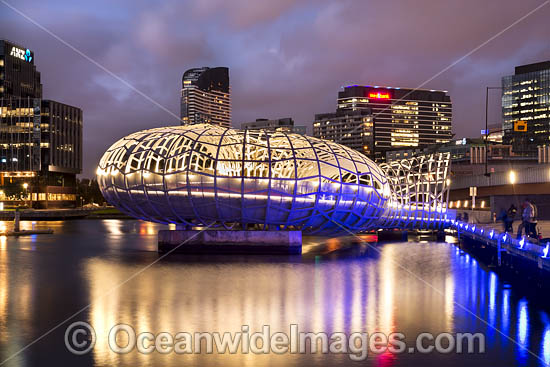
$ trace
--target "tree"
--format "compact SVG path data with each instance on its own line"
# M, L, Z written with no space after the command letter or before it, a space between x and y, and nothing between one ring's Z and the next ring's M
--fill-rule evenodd
M25 190L20 182L16 182L12 183L7 183L3 186L1 188L4 192L5 197L11 200L21 200L24 198L25 194Z
M77 179L77 193L82 199L84 204L96 203L101 205L105 202L96 179L90 179L85 178L81 179Z

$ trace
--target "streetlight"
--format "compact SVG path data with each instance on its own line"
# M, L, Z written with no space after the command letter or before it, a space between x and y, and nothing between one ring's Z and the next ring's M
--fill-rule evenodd
M517 181L517 176L515 172L516 171L511 170L510 172L509 170L508 179L510 184L514 185Z
M490 175L488 172L488 102L489 90L492 89L504 89L501 87L491 87L487 86L486 88L486 92L485 117L485 140L484 138L485 144L485 176L489 177Z

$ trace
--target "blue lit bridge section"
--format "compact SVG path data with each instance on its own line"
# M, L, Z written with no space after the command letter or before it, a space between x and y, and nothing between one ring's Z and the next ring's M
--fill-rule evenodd
M162 223L174 223L193 227L208 226L212 228L282 230L299 230L309 234L331 235L385 228L434 228L442 226L446 222L449 158L448 154L431 155L379 166L359 152L333 142L286 132L245 131L204 124L193 125L157 128L134 133L115 142L102 157L97 172L99 185L106 200L124 212L137 218Z

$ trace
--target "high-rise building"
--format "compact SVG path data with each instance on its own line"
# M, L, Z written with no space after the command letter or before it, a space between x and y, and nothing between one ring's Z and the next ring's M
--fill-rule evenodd
M337 113L364 111L371 114L371 138L362 146L361 150L377 160L384 160L386 151L401 148L420 148L436 144L443 144L449 142L452 137L451 125L452 121L452 101L445 91L428 90L373 86L362 86L354 85L345 87L338 94L338 104ZM362 121L355 119L355 126L350 130L347 126L353 122L349 121L343 125L341 131L335 130L335 141L345 144L343 138L358 140L358 136L352 135L361 133L366 134L370 131L362 131L368 126L364 125L358 126ZM314 126L314 135L321 130L321 123L333 122L329 119L324 121L316 119Z
M294 125L294 121L292 118L268 119L261 118L251 122L241 123L241 130L260 130L292 132L297 133L303 135L306 133L306 127Z
M229 69L225 67L216 67L214 68L204 67L187 70L184 74L182 79L181 102L181 125L191 124L206 123L230 127L231 125L231 96L229 78Z
M452 106L450 98L445 91L412 89L372 86L346 86L338 95L338 110L354 110L368 109L372 112L373 118L374 134L373 139L374 145L372 150L376 159L384 160L385 151L400 148L417 147L421 148L435 144L443 144L449 142L452 138L451 124L452 120Z
M0 40L0 98L4 98L8 96L19 98L42 98L42 87L40 75L34 63L34 52L17 44L4 40Z
M370 157L372 157L373 138L374 134L373 127L373 119L370 109L353 110L339 110L333 113L316 114L313 126L313 136L323 139L330 140L361 152Z
M37 208L50 208L73 207L77 204L76 191L76 175L82 171L82 109L50 100L42 100L42 86L40 82L40 73L36 71L34 53L25 48L7 41L0 41L3 51L0 55L0 84L3 88L0 98L0 201L5 206L15 206L24 204Z
M537 157L537 146L550 145L550 60L516 67L514 75L502 77L502 86L503 90L502 101L503 123L504 136L503 142L511 145L514 153L525 156Z

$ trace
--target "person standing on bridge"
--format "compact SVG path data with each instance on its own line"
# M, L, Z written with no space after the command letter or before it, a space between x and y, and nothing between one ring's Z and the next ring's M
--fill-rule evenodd
M533 210L533 217L530 223L529 232L529 236L533 238L538 240L539 238L538 232L537 229L538 209L535 202L534 201L530 201L531 206L532 204Z
M516 207L512 203L509 209L508 208L505 224L505 232L508 232L513 233L513 222L515 218L517 211Z
M521 238L523 230L525 230L525 235L530 235L532 226L534 221L535 210L532 204L531 204L527 198L523 204L522 223L518 226L517 239Z

